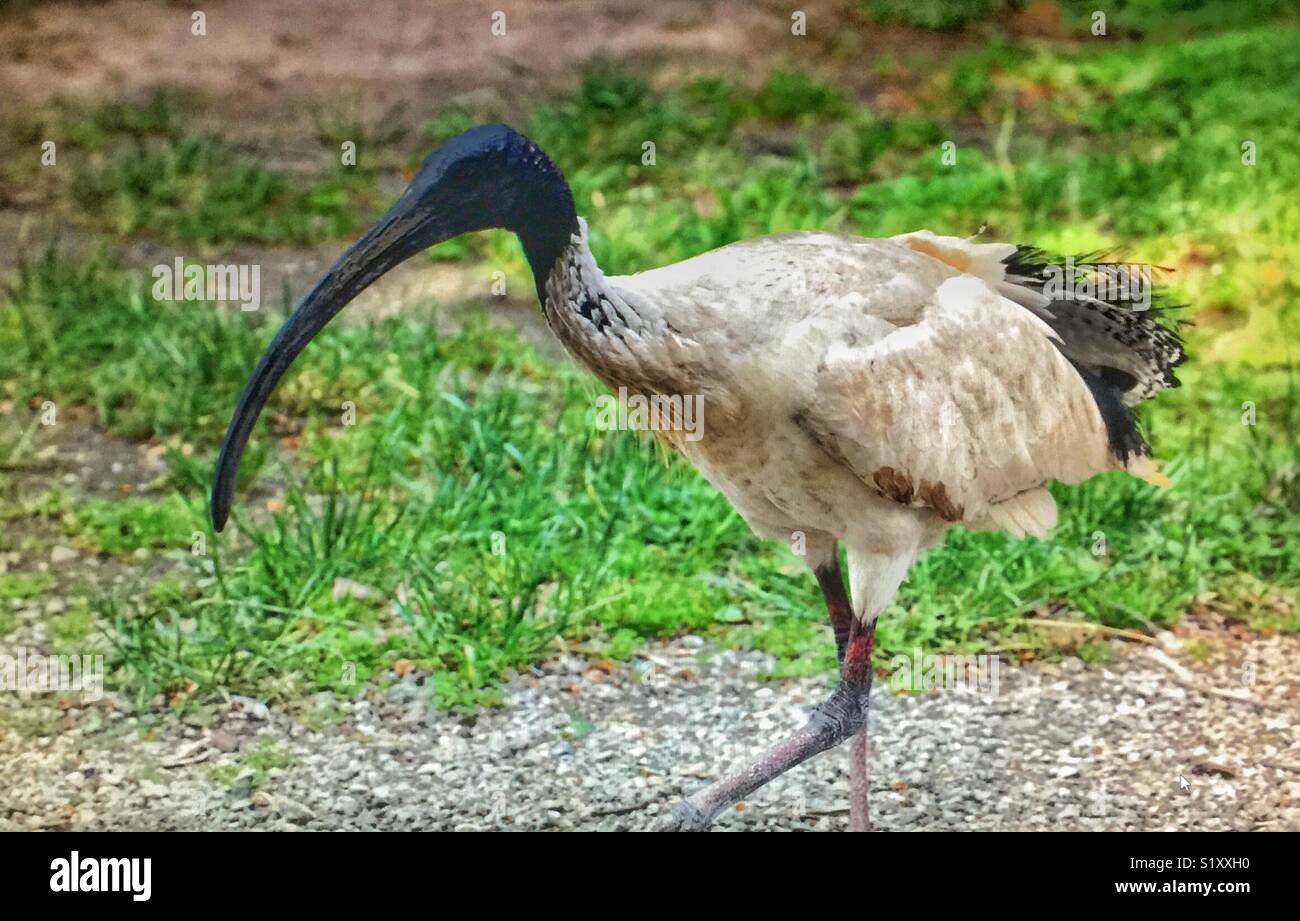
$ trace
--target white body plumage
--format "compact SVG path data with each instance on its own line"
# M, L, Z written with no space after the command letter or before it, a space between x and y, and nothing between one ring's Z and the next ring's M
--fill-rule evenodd
M547 283L546 313L558 336L575 358L612 387L644 395L700 396L704 410L702 439L665 438L722 493L760 536L802 542L810 566L822 565L845 543L855 612L872 619L891 601L914 560L951 525L1043 536L1055 523L1056 507L1045 485L1052 480L1074 483L1115 468L1159 480L1149 457L1113 454L1099 405L1041 313L1047 300L1008 279L1005 261L1017 248L920 233L875 240L812 232L789 233L733 244L669 266L630 276L605 277L588 250L585 221Z

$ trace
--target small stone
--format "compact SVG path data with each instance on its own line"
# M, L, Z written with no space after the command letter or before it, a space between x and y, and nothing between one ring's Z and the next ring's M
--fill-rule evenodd
M212 733L209 739L210 744L221 752L228 753L236 751L240 746L239 740L231 734L221 730Z
M256 773L252 768L243 768L236 776L230 787L230 791L233 796L241 798L250 796L253 792Z
M297 824L302 824L316 818L316 814L306 806L294 800L281 796L277 801L279 812L288 821Z
M266 704L253 698L242 696L232 696L232 701L236 703L247 718L264 721L269 719L270 713Z

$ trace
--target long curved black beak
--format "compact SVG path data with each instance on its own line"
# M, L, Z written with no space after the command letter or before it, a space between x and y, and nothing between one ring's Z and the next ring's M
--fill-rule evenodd
M219 455L210 506L213 525L220 532L229 516L240 457L262 408L286 370L315 335L357 295L387 271L419 251L463 233L490 228L507 228L519 235L539 286L577 226L571 194L554 164L530 141L503 124L470 129L429 154L406 190L389 211L330 267L282 326L259 361L236 406Z
M439 240L429 232L434 221L431 215L422 216L418 202L405 195L379 222L342 254L293 311L264 352L243 391L230 422L220 451L211 499L211 517L216 530L222 530L229 516L240 457L262 408L287 369L303 349L337 313L380 276L411 255Z

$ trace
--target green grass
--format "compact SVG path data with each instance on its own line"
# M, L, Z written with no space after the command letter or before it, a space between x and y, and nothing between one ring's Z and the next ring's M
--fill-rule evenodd
M195 309L194 303L152 300L145 273L134 275L111 269L100 259L68 267L52 249L21 269L8 290L9 308L0 313L0 375L5 381L5 392L19 403L53 398L61 406L84 403L92 404L99 419L112 430L130 436L183 433L196 435L220 430L238 381L262 348L251 328L209 309Z
M995 15L1003 15L1023 8L1024 4L1015 0L868 0L863 5L870 16L881 21L901 23L925 29L944 30L954 30Z
M34 599L53 584L53 579L49 575L41 573L7 573L0 576L0 600L7 600L16 599L21 600Z
M56 649L63 650L70 649L91 635L93 627L93 618L90 609L83 601L72 605L64 612L50 619L50 633Z
M331 327L304 353L272 399L249 450L233 529L193 556L216 447L237 393L280 318L151 301L148 278L100 258L69 266L53 254L30 261L10 284L0 311L0 401L88 406L109 432L168 444L172 484L162 499L58 503L62 525L85 550L115 556L176 549L188 563L137 594L107 594L95 606L113 625L115 681L147 696L162 690L185 698L221 688L291 700L314 688L354 694L402 660L431 673L435 701L452 708L493 702L502 677L563 643L598 656L625 657L647 638L691 630L776 653L779 673L827 671L833 657L815 584L785 547L759 541L696 474L634 435L595 431L592 379L542 358L512 334L478 324L439 336L431 312ZM991 234L1072 252L1112 247L1173 267L1177 295L1197 307L1184 388L1160 395L1144 418L1176 487L1164 492L1117 473L1056 493L1063 523L1048 542L956 531L914 570L879 630L881 660L917 647L1035 653L1045 645L1028 621L1046 610L1115 627L1147 629L1174 622L1197 597L1256 628L1300 630L1294 599L1300 580L1300 372L1293 373L1300 211L1292 195L1300 167L1287 122L1300 89L1300 29L1282 24L1160 41L990 44L928 68L911 86L911 106L888 116L804 74L776 73L754 88L710 76L660 88L608 67L597 67L570 92L515 120L562 165L593 231L593 249L610 272L638 271L761 232L824 227L873 236L924 227L963 235L986 223ZM106 152L95 201L126 204L82 207L108 225L185 240L192 201L122 178L123 162ZM91 153L146 135L169 158L193 131L164 104L105 109L83 122L76 143ZM310 230L268 230L278 207L259 194L233 196L210 239L305 239L339 232L328 220ZM414 163L431 144L500 113L452 109L425 124L418 140L386 133L374 169ZM516 242L491 233L438 248L427 257L489 264L526 277ZM197 153L189 178L211 204L229 165ZM343 116L320 119L322 145L371 129ZM277 446L276 427L300 419L304 427L295 448ZM335 596L338 578L369 587L367 597ZM1257 143L1257 165L1241 164L1241 140ZM957 165L943 165L940 144L957 140ZM1095 640L1083 653L1101 662L1111 647ZM357 424L342 425L342 402L356 404ZM107 218L156 206L156 218ZM1244 403L1256 405L1256 425L1242 425ZM642 164L644 142L655 142L656 163ZM7 515L50 514L21 505Z
M266 781L271 771L287 768L294 763L293 757L276 746L274 740L268 735L259 736L256 747L250 746L242 752L238 763L219 765L210 769L208 773L209 780L214 784L224 787L230 787L244 770L252 772L248 777L249 789L260 788Z
M358 228L357 205L367 200L368 185L343 173L302 182L286 174L241 161L211 137L189 136L155 143L133 141L104 156L93 155L77 166L70 187L71 202L83 213L118 235L147 234L183 242L214 242L248 240L264 243L305 243L345 236Z
M121 555L152 548L172 548L192 543L192 535L197 531L202 532L205 526L201 515L179 495L171 494L160 499L80 500L69 514L69 530L80 548L91 552Z
M300 244L345 237L359 229L361 213L376 206L374 163L359 154L356 166L344 166L335 134L346 126L324 122L319 128L321 145L317 162L306 171L266 165L263 157L223 139L214 131L195 125L189 115L201 103L193 97L160 90L139 103L115 101L97 105L61 104L28 120L20 129L29 143L55 138L61 163L68 165L65 191L69 213L97 228L117 236L143 235L180 243L213 244L240 240L269 244ZM366 138L352 136L361 151Z

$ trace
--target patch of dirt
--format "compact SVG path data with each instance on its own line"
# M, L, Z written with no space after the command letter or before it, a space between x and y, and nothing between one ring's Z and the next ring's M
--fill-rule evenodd
M422 111L437 109L459 93L499 93L509 108L570 84L583 65L595 57L611 58L665 80L708 70L753 80L777 66L833 71L838 79L894 96L908 92L897 76L872 76L872 65L884 49L907 49L903 67L972 43L976 37L883 25L865 20L859 0L811 0L796 5L806 16L806 34L792 34L792 5L771 0L660 0L549 0L526 3L477 0L431 5L412 0L278 0L272 3L217 0L203 5L207 35L192 35L192 6L148 0L114 0L96 4L52 2L0 16L0 86L11 103L32 106L59 97L129 96L162 84L200 91L230 115L259 121L296 112L312 100L356 99L373 108L408 103ZM493 26L496 12L505 13L504 35Z
M34 495L53 487L62 487L83 496L102 498L118 498L154 491L165 472L165 447L159 444L139 443L109 436L83 419L88 411L78 407L58 407L54 425L35 425L29 445L17 460L4 468L17 482L20 494ZM0 404L0 433L13 437L30 426L37 416L7 404Z
M0 467L0 513L0 574L33 573L51 577L54 586L39 599L12 599L13 609L17 616L42 626L50 605L60 612L67 597L87 592L145 588L164 572L175 569L175 556L187 545L188 535L177 535L177 550L170 555L150 550L129 561L104 553L92 553L74 547L57 515L19 515L17 511L54 488L73 498L119 499L157 495L166 472L165 449L161 444L137 443L110 436L84 420L85 409L60 407L55 425L31 425L36 416L22 409L0 404L0 434L9 445L21 431L31 428L31 439L26 449Z
M754 52L787 30L788 14L780 19L762 4L731 0L701 4L678 0L649 4L634 0L557 0L527 4L480 0L431 5L410 0L283 0L266 4L224 0L204 4L207 35L192 35L192 7L149 0L115 0L104 4L48 3L5 18L0 36L0 85L8 85L10 97L29 104L62 95L128 95L162 83L198 90L245 116L276 111L312 98L334 99L359 95L383 106L405 100L437 105L437 95L492 87L535 98L540 89L570 81L581 64L597 53L643 64L667 59L705 61L716 67L748 67ZM496 11L505 13L504 30L493 25Z

